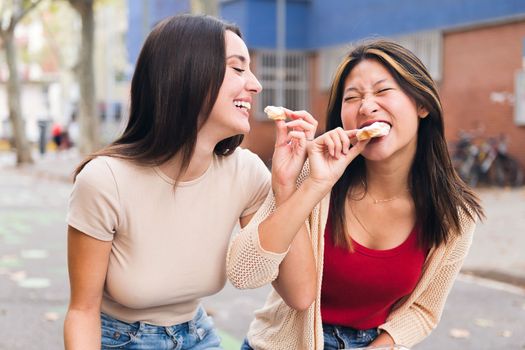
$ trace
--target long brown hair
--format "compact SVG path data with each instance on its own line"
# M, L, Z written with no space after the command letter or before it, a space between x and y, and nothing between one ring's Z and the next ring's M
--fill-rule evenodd
M225 73L225 31L229 30L241 36L240 30L236 26L229 24L210 16L178 15L167 18L156 25L148 36L139 55L131 84L131 98L129 119L122 135L108 146L86 157L75 170L74 177L78 174L88 162L98 156L112 156L131 160L144 165L159 165L180 153L182 157L181 173L187 168L194 152L198 131L207 119L217 98ZM218 142L214 150L216 155L230 155L242 141L244 135L237 135Z
M346 78L357 64L364 60L369 59L377 61L387 69L404 92L415 100L417 105L425 108L429 113L427 117L420 120L418 128L417 148L409 176L411 194L415 203L417 222L420 228L418 240L421 247L428 248L447 242L452 234L461 234L460 212L464 212L471 220L485 217L477 195L458 177L452 165L444 135L443 111L436 85L422 62L411 52L398 44L384 40L374 40L362 44L354 48L341 63L332 84L327 115L326 131L342 126L341 108L344 84ZM345 202L351 187L366 182L366 164L363 156L358 156L347 168L343 175L333 187L331 193L331 221L334 243L338 246L351 248L351 242L346 228L345 209Z

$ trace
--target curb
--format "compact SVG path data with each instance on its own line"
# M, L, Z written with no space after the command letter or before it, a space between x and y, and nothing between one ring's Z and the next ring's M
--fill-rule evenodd
M492 270L472 269L462 269L460 274L468 278L472 278L479 279L488 280L514 287L520 289L525 293L525 277L521 276L514 275L507 273L499 271Z

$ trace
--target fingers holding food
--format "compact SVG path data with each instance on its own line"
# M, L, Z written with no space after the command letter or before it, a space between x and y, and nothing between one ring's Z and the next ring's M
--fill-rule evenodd
M316 132L318 124L318 121L308 112L304 110L298 111L292 111L284 108L286 113L289 118L294 121L287 123L289 124L293 123L298 120L300 125L301 125L301 129L305 131L306 136L307 140L312 141L315 137Z
M292 120L286 123L287 128L296 131L303 131L306 136L306 140L311 141L315 138L316 131L318 124L317 120L309 113L303 110L299 111L294 111L287 109L283 107L271 106L265 106L264 111L267 115L269 119L276 121L285 121L288 119Z
M307 140L313 140L315 136L316 126L303 119L299 118L297 119L286 123L287 127L297 131L297 130L302 131L305 133Z

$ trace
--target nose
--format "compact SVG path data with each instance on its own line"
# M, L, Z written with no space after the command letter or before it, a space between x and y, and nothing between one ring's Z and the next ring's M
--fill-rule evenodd
M260 93L262 90L262 86L258 80L252 72L249 72L249 77L247 83L247 88L251 93L256 94Z
M371 115L377 112L378 111L378 107L373 97L369 95L364 97L361 101L361 104L359 108L359 113L363 115Z

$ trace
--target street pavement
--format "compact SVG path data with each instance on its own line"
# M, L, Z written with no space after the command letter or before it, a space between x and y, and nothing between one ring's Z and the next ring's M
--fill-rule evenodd
M70 176L79 158L74 153L48 154L29 167L15 168L11 154L0 154L0 350L63 349L62 327L69 296L69 288L67 275L65 219L68 195L71 187ZM488 214L485 222L479 224L471 251L447 302L441 322L431 336L414 348L415 350L496 349L525 349L525 257L523 253L525 246L525 188L515 189L483 189L478 191ZM228 284L222 292L204 300L205 307L213 316L223 338L225 350L238 349L253 316L253 311L262 305L269 290L268 286L256 290L238 291Z

